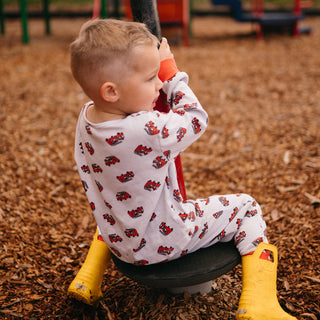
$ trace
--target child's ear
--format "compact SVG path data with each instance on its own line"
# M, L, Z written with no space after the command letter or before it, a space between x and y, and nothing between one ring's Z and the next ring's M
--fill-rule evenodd
M107 101L108 102L113 103L118 101L119 97L118 91L116 89L116 85L112 82L107 82L103 83L100 89L100 94L103 100Z

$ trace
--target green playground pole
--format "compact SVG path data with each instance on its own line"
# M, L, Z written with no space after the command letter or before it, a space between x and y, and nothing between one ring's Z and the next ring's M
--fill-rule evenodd
M27 13L26 0L20 0L21 21L22 25L22 40L24 44L27 44L29 42L28 31L28 18Z
M4 11L3 0L0 0L0 20L1 34L4 35L5 33L5 15L3 9Z
M43 0L43 13L45 21L45 31L48 36L51 32L50 27L50 21L49 4L49 0Z
M106 5L108 1L106 0L101 0L100 16L103 20L104 19L107 17L107 12Z
M118 0L114 0L114 16L116 19L120 19L120 11L119 9L120 5L120 1Z

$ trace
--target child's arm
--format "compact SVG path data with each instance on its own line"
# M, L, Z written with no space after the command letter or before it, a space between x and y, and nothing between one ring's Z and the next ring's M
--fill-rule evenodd
M166 38L162 38L162 41L159 50L161 64L160 66L160 70L158 75L161 81L164 82L170 79L179 71L177 67L175 62L174 57L171 51Z
M167 96L167 103L170 104L170 109L172 110L169 114L161 116L162 121L165 120L161 127L163 134L160 143L162 150L170 150L173 157L174 157L185 149L201 136L206 128L208 119L207 114L188 85L188 78L187 73L179 72L169 46L165 38L163 40L159 49L161 64L159 75L160 80L164 82L163 90Z

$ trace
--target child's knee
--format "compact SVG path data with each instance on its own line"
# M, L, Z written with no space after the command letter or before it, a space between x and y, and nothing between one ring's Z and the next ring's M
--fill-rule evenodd
M240 196L242 201L241 201L243 205L248 205L254 207L258 207L260 208L259 204L257 202L251 195L243 193L243 194L238 195Z
M245 201L256 202L256 201L251 195L244 193L241 194L241 195Z

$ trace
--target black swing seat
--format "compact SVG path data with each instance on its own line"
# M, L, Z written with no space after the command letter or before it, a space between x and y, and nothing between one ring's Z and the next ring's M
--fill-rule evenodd
M175 288L192 286L207 282L219 277L231 270L240 263L241 258L239 253L233 242L218 243L211 246L186 255L178 259L163 263L142 266L138 266L131 264L122 261L112 254L112 259L116 266L124 275L141 284L156 288Z

